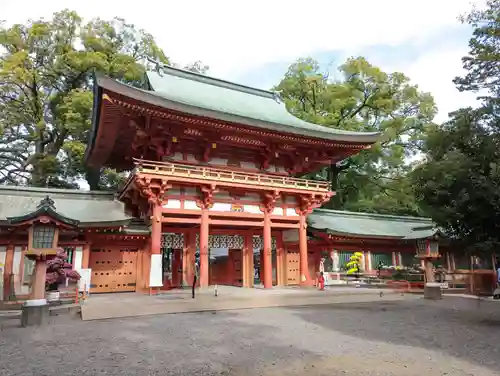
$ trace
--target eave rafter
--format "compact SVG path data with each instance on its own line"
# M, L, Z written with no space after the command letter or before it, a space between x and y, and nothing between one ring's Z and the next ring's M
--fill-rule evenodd
M125 109L124 115L133 112L140 114L144 116L149 116L196 126L198 128L221 130L225 131L230 134L245 134L253 136L260 140L271 139L276 139L283 142L312 145L329 148L349 149L360 150L369 149L371 145L365 144L359 144L336 142L318 139L308 138L287 134L249 128L222 121L215 121L208 119L194 116L190 116L163 109L158 109L151 105L145 103L139 104L130 103L116 98L109 94L103 94L103 100L116 106Z

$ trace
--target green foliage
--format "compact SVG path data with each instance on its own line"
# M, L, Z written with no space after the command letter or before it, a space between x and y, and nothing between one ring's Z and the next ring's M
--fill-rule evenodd
M329 127L355 131L379 132L383 134L381 141L368 150L344 162L333 165L309 177L316 179L330 180L334 189L338 193L326 207L337 209L372 211L400 214L419 214L408 183L404 176L409 167L405 159L414 156L421 147L423 135L432 124L432 120L436 112L436 107L431 94L419 91L402 72L387 74L360 57L348 59L339 69L340 75L339 79L331 79L328 73L322 72L317 62L310 58L300 59L290 66L284 78L273 90L280 92L290 112L302 119Z
M454 113L452 119L447 123L430 133L426 142L426 162L415 169L411 175L417 197L422 207L444 231L454 239L460 239L467 246L472 247L476 250L491 250L500 242L500 139L498 119L486 110L463 109Z
M461 19L475 28L469 43L470 51L462 60L467 73L464 77L457 77L454 81L460 91L485 91L483 107L477 110L461 109L450 115L450 121L430 132L425 143L426 160L411 174L418 200L421 206L451 238L461 243L466 251L493 251L500 243L500 131L500 119L498 115L498 104L500 96L500 0L487 0L483 9L475 8Z
M470 13L462 17L462 22L467 23L474 27L474 31L469 43L469 55L462 58L463 66L467 71L466 77L457 77L454 81L460 91L472 91L485 90L490 94L484 98L490 104L496 105L500 96L500 46L499 42L500 38L500 0L487 0L484 8L473 8Z
M23 25L14 25L8 28L0 26L0 184L30 184L36 186L76 187L78 178L85 177L92 188L113 188L122 178L110 170L88 171L83 164L83 157L90 130L92 105L91 78L95 70L132 85L141 85L146 69L155 66L155 62L168 64L169 60L151 35L118 18L110 21L95 19L85 23L76 12L65 10L54 14L51 20L32 20ZM188 69L206 71L207 67L197 61Z

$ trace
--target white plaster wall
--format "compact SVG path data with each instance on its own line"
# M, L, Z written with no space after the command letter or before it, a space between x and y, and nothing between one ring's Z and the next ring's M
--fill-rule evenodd
M168 199L167 203L163 205L163 208L168 209L180 209L181 207L181 201L176 199Z
M197 160L195 156L191 154L188 154L187 157L187 161L192 162L197 162Z
M263 214L258 205L243 205L244 212L248 213L257 214Z
M196 204L196 202L192 200L185 200L184 203L184 209L189 210L201 210Z
M280 215L280 216L284 215L284 211L283 208L279 207L275 207L272 213L274 215Z
M298 215L295 210L295 208L287 208L285 214L287 216L298 216Z
M231 204L227 203L217 203L217 202L213 204L212 208L210 208L210 211L231 212Z
M83 257L83 247L81 246L77 246L74 251L73 258L73 265L75 270L79 270L82 269Z

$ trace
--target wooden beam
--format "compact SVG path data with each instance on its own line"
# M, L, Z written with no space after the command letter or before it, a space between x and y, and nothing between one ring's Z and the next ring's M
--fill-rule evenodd
M209 224L212 225L236 226L257 227L261 227L265 224L264 223L263 221L256 222L248 221L226 220L220 220L210 219Z
M162 217L162 223L172 223L191 224L197 224L201 223L201 219L199 218L186 218L168 217L164 217L166 216Z

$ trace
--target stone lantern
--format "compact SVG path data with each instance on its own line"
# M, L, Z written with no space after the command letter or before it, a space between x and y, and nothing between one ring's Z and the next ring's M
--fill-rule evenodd
M55 257L57 253L59 233L60 229L70 229L78 226L79 221L68 218L61 215L56 211L55 202L47 195L37 206L35 210L19 217L14 217L8 218L9 223L18 230L28 230L28 245L24 255L31 260L35 260L35 267L33 275L30 296L23 307L22 320L22 326L35 325L39 325L45 322L49 315L49 307L45 298L45 284L47 265L47 261Z
M437 261L440 257L439 250L439 245L437 236L432 238L417 240L416 249L417 247L416 257L424 261L424 273L425 277L424 294L424 298L429 299L442 299L441 285L440 283L436 283L434 273L434 266L433 261Z

